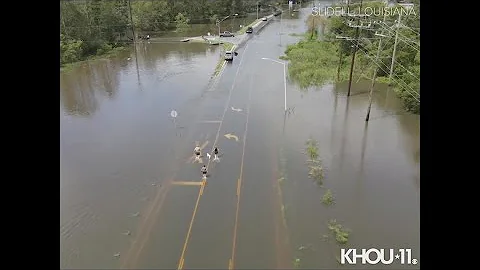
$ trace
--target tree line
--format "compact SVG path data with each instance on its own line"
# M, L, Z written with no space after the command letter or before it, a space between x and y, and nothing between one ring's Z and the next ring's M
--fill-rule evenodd
M256 12L257 5L262 9L270 9L269 5L279 4L287 1L258 0L130 0L78 0L74 1L60 1L60 31L61 65L85 59L89 56L103 54L117 47L125 46L125 42L133 41L135 32L137 38L139 33L165 31L187 28L189 24L206 23L215 23L217 19L236 13L241 17L249 13Z

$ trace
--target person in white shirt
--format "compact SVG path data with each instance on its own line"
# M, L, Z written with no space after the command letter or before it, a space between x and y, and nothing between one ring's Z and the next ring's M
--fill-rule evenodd
M200 161L201 149L198 145L194 148L195 160L196 161Z

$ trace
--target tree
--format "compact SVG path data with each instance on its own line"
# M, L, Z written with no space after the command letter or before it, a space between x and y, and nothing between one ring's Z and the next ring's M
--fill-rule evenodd
M182 13L178 13L176 17L175 16L175 20L177 32L185 32L189 27L189 18L188 18L184 15Z

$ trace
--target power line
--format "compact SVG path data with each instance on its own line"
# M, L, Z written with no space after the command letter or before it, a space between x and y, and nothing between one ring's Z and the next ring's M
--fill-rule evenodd
M361 47L359 47L360 51L361 51L384 72L387 73L375 60L372 60L372 56L371 58ZM400 79L401 82L406 86L420 97L420 94L414 90L406 83ZM402 87L402 88L416 100L420 103L420 100L414 95L409 91L406 89ZM400 85L398 81L392 78L390 79ZM395 77L399 78L396 76L395 76Z
M406 70L409 73L419 81L421 80L417 77L402 65L400 63L396 62L394 63L396 63ZM388 68L385 63L381 62L380 62L383 66L384 67L388 70ZM396 77L401 80L397 75ZM384 71L383 68L382 70ZM417 92L416 93L419 95ZM360 43L359 45L361 45Z
M417 77L410 71L398 62L396 62L396 64L403 68L408 73L413 77L417 79L419 82L420 80L421 79Z
M400 40L407 44L411 46L418 51L419 50L410 44L408 43L410 42L420 47L420 44L419 44L412 40L406 37L402 34L399 32L398 34L404 38L402 40L400 37ZM381 24L382 29L389 31L390 34L396 34L396 31L395 31L389 28L391 27L386 27L382 25ZM387 26L389 25L384 24Z

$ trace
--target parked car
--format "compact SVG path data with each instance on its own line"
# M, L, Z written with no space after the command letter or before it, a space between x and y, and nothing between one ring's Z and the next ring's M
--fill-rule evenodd
M246 31L246 33L253 33L253 28L252 27L248 27Z
M263 16L262 21L267 21L267 19L268 18L264 17Z
M224 31L224 32L220 34L220 37L234 37L234 34L228 31Z
M233 52L231 51L226 51L224 57L225 60L228 61L233 61Z

